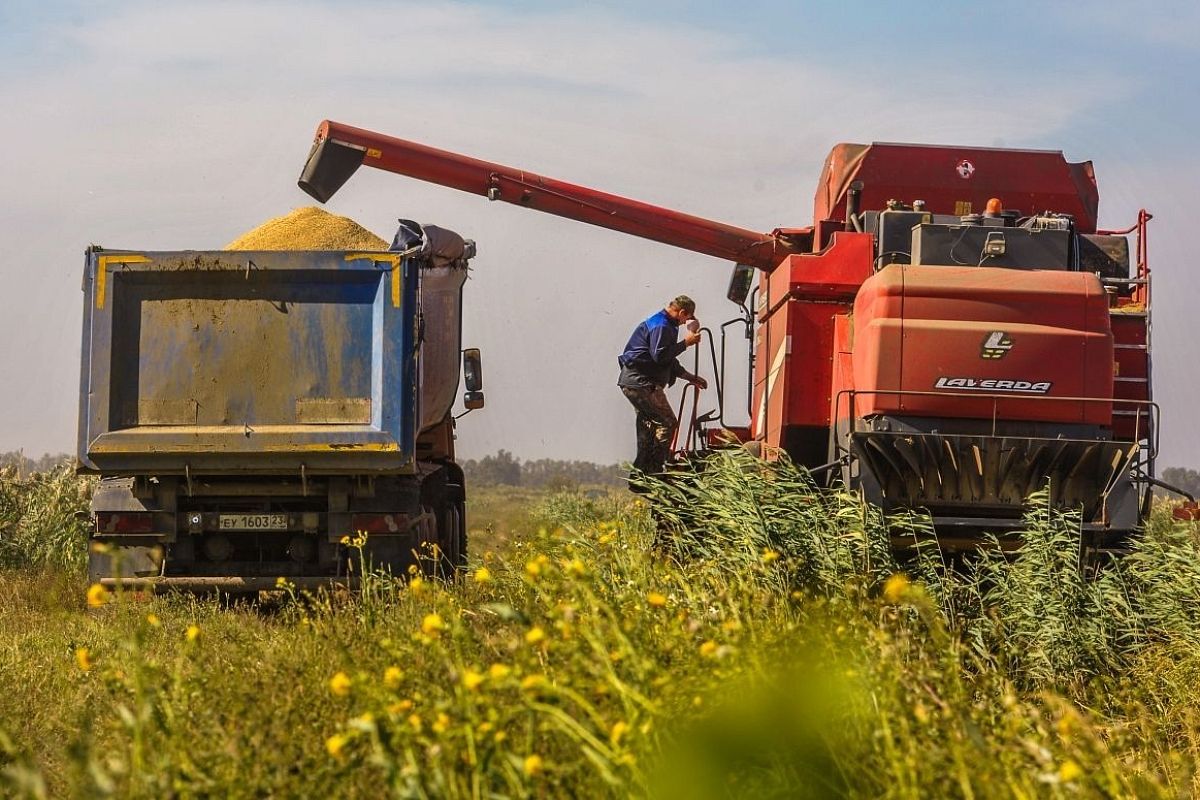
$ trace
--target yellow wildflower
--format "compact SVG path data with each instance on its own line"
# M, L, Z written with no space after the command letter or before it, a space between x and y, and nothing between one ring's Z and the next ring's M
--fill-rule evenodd
M903 573L897 573L889 577L884 586L883 593L884 598L888 603L895 604L902 602L908 592L910 585L909 579Z
M611 727L609 739L611 744L614 748L619 747L622 739L630 730L629 724L623 721L618 721Z
M422 577L418 575L411 578L408 585L410 593L414 595L419 595L423 593L427 587L426 582Z
M485 680L484 675L474 670L467 669L462 676L462 682L464 687L469 691L476 691Z
M349 695L352 686L352 682L350 678L345 672L339 671L332 676L329 681L329 689L335 696L342 697Z
M87 605L94 608L103 606L110 601L111 595L108 589L99 583L94 583L87 589Z
M93 667L93 663L91 658L90 651L87 647L78 647L75 652L76 663L81 671L86 672L90 671Z
M718 646L713 640L708 640L700 645L699 649L700 655L707 658L712 657L717 653Z
M532 674L525 677L521 682L521 689L528 691L539 688L545 684L546 680L544 676L539 674Z
M525 563L525 572L531 577L536 578L541 574L543 565L539 560L531 560Z
M664 607L667 603L667 597L659 592L652 591L647 594L647 601L651 607Z
M397 715L409 711L413 708L413 701L406 699L390 705L387 709L389 714Z
M504 664L498 663L493 663L489 669L489 677L494 681L500 681L508 677L511 672L511 668Z
M193 625L189 625L185 632L185 637L187 642L195 642L200 635L200 628L194 624Z
M434 723L431 725L431 729L436 733L440 734L446 731L449 727L451 723L450 717L443 712L439 712Z
M781 557L779 552L769 548L767 548L762 552L761 559L762 563L769 564L777 560Z
M527 631L525 635L525 641L531 645L537 645L541 643L545 640L545 631L539 626L534 626Z
M501 744L506 740L508 735L505 731L501 730L496 732L493 736L493 741L497 744Z
M530 777L535 777L544 771L544 763L542 758L535 754L525 757L523 764L523 769L526 775Z
M482 585L492 582L492 573L485 567L480 567L475 571L474 576L475 582Z
M339 759L344 758L344 748L349 741L349 737L343 734L334 734L326 739L325 746L329 756Z
M1060 767L1058 771L1058 777L1064 783L1070 783L1082 777L1083 771L1079 764L1073 760L1067 759Z
M598 542L603 545L607 545L615 540L616 536L613 532L607 532L598 537Z
M424 617L421 628L422 632L427 635L435 637L445 630L445 624L442 618L436 613L430 613Z
M407 722L414 731L419 733L422 729L422 720L419 714L413 714L408 717Z
M398 688L402 681L403 677L403 673L401 669L395 666L390 666L385 669L383 678L384 684L389 689L394 689Z
M564 563L564 570L569 574L575 577L582 577L586 572L586 568L583 561L577 557Z
M150 626L155 628L160 627L161 623L160 619L153 613L149 613L146 617L146 621Z
M287 578L282 576L276 577L275 586L278 588L285 588L290 584Z

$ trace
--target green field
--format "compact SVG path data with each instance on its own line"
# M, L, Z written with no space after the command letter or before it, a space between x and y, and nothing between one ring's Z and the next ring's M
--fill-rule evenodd
M886 522L851 497L818 491L797 471L731 455L697 482L659 488L679 514L667 533L657 535L647 507L627 493L539 493L505 487L477 492L470 499L472 569L460 584L369 579L362 593L300 597L286 585L256 604L90 591L84 575L86 482L63 470L25 480L0 475L0 794L35 797L626 797L1181 797L1200 787L1200 531L1158 512L1136 552L1091 581L1080 578L1074 519L1031 503L1024 550L1013 562L984 557L973 568L949 574L933 551L901 576L885 545Z

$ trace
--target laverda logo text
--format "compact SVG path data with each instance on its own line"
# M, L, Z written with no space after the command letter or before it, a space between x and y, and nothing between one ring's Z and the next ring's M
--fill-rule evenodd
M1053 382L1036 382L1019 380L986 379L939 377L935 384L935 388L970 391L1002 391L1035 394L1047 394Z

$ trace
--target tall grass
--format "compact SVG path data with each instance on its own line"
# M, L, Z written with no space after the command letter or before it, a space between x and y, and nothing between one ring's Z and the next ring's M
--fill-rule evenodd
M901 575L886 545L894 527L927 525L920 518L886 519L847 494L823 492L799 469L731 453L716 457L701 475L649 486L655 506L624 496L551 495L528 509L525 535L487 540L487 524L476 529L472 570L459 584L373 577L364 593L301 596L285 584L261 605L229 608L214 600L123 595L88 611L79 573L0 573L0 672L22 691L0 693L0 791L23 796L195 796L604 797L1037 797L1185 796L1196 793L1200 753L1199 556L1196 529L1157 516L1133 553L1090 580L1079 576L1079 519L1032 498L1022 548L1014 558L989 553L955 571L929 556ZM39 494L66 508L67 490Z
M0 468L0 567L80 569L86 562L87 515L93 482L76 476L69 464L63 464L47 472L35 473L20 481L14 468Z

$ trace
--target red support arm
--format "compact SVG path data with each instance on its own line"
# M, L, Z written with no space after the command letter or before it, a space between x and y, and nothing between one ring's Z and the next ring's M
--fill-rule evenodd
M645 238L719 258L770 270L796 249L785 239L774 235L748 230L552 179L540 175L326 120L321 124L299 185L321 202L326 201L361 164L426 181Z

